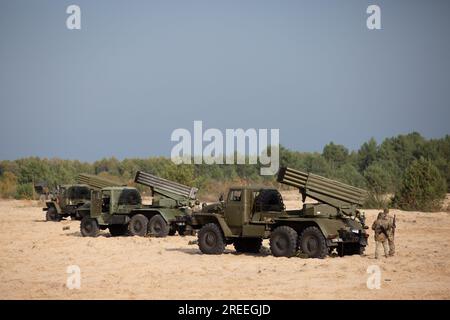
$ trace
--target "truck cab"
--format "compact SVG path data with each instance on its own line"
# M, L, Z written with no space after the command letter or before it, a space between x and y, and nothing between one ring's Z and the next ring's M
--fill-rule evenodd
M128 187L110 187L92 191L92 198L90 215L98 220L100 224L108 224L113 221L113 217L122 215L128 215L131 211L142 207L142 200L140 194L136 188ZM123 218L115 220L124 220Z
M65 217L73 217L79 220L81 217L77 215L77 209L90 201L90 190L88 186L84 184L72 184L70 185L62 185L58 187L58 191L55 197L46 202L46 207L42 209L47 212L46 215L46 220L51 221L59 221Z
M168 235L173 235L177 232L183 236L185 232L185 225L177 221L177 216L185 216L189 211L191 202L195 200L197 189L181 185L175 182L163 179L144 172L138 171L134 182L153 188L153 200L151 205L144 205L139 191L135 187L119 186L114 186L99 188L104 183L97 178L85 175L85 180L89 182L93 189L91 193L91 205L80 208L80 211L87 213L81 222L80 229L82 236L96 237L100 230L109 229L111 236L119 236L123 235L164 237Z

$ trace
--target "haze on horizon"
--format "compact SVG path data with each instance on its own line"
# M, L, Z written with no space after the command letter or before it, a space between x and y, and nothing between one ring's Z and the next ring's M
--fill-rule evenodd
M92 161L107 157L128 158L167 155L176 143L170 140L171 132L179 127L193 130L193 120L202 120L205 128L257 128L280 128L280 144L290 149L301 151L321 151L324 145L332 141L354 150L373 136L379 143L385 138L416 131L428 138L439 138L449 134L450 104L450 36L450 1L401 0L395 1L311 1L204 0L134 1L45 1L4 0L0 5L0 160L34 156ZM82 30L66 29L66 7L75 3L82 9ZM381 6L382 30L368 30L366 9L371 3Z

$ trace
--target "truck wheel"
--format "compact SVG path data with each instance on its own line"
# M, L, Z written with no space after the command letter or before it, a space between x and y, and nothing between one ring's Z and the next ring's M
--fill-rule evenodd
M311 226L303 230L299 239L301 252L307 254L311 258L324 258L328 253L328 248L326 244L326 240L321 231L317 227Z
M117 224L113 225L110 225L108 228L111 235L111 236L115 237L116 236L121 236L126 235L128 230L128 226L126 224L120 225L122 224Z
M298 235L296 231L292 228L288 226L279 226L271 233L270 240L270 247L272 254L276 257L291 257L295 255L298 247Z
M128 225L128 231L130 235L135 236L144 236L147 234L148 222L149 224L148 218L141 214L135 214L131 219Z
M216 223L208 223L201 228L198 234L198 242L199 248L203 254L222 254L225 249L225 244L224 237L221 230Z
M262 245L262 239L260 238L237 238L233 243L235 250L240 253L259 253Z
M99 232L99 228L98 224L96 220L87 216L82 219L82 220L80 224L80 230L83 237L94 237L98 236Z
M61 221L62 217L59 215L54 207L49 207L46 214L46 220L49 221L54 221L56 222Z
M148 227L148 231L150 235L157 237L165 237L169 234L170 230L170 227L161 215L157 214L152 217L149 222Z

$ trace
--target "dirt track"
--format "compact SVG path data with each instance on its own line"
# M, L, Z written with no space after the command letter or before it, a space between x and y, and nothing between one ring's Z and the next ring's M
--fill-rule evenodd
M450 213L425 213L393 211L397 216L397 257L377 260L373 259L374 244L372 234L366 256L330 257L322 260L295 258L275 258L268 254L268 242L264 243L263 253L256 255L236 254L231 245L222 256L209 256L200 254L197 245L188 245L189 241L196 238L175 236L162 239L131 237L111 238L107 232L96 238L84 238L79 235L79 221L45 222L43 212L36 202L5 200L0 202L0 299L235 299L450 299ZM81 269L81 288L70 290L66 287L67 274L66 270L69 265L78 265ZM366 285L368 266L375 264L381 268L381 289L369 290ZM378 211L367 210L369 225Z

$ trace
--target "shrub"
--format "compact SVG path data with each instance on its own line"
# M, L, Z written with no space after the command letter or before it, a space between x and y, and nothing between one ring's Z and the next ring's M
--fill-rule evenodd
M16 198L19 199L32 199L33 197L34 192L34 188L32 183L27 183L25 184L19 184L17 187L16 194Z
M11 198L15 196L16 194L17 182L17 178L13 173L9 172L5 172L0 178L0 197L3 198Z
M393 200L393 204L404 210L410 210L433 211L440 210L447 191L446 183L436 166L429 160L421 159L413 161L411 165L407 168L403 177L402 183L400 188Z

